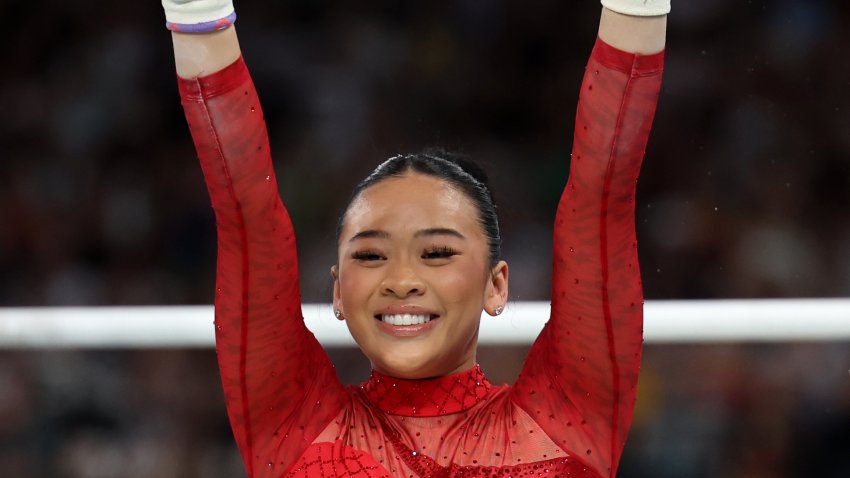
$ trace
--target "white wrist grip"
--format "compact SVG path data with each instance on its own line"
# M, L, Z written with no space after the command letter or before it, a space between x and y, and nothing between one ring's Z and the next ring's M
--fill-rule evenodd
M162 4L165 11L166 21L170 23L185 25L189 25L213 22L227 17L234 12L233 0L162 0Z
M671 9L671 0L601 0L602 5L610 10L626 15L641 16L658 16L668 14Z

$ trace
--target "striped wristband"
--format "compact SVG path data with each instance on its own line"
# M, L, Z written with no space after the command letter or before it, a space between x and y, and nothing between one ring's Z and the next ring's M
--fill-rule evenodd
M235 11L225 17L217 20L195 23L184 24L166 21L166 29L176 32L189 33L202 33L216 31L225 29L233 25L236 19L236 14Z
M201 33L217 31L228 28L234 24L236 16L232 0L161 0L166 19L166 28L174 32L193 33Z

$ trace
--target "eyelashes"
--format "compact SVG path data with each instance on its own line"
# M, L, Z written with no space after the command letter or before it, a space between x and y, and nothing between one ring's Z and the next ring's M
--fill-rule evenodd
M420 257L425 260L446 259L459 254L457 250L447 246L436 246L427 248L423 251ZM377 250L366 249L356 251L351 254L352 259L363 262L369 262L386 260L386 256Z
M436 247L433 247L425 250L421 257L424 259L437 259L448 258L458 254L456 250L446 246L440 246Z
M372 250L360 250L352 253L351 258L360 261L375 261L385 259L383 255L376 251Z

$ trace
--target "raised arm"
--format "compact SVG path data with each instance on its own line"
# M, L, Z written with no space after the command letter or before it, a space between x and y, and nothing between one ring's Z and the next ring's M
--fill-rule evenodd
M579 97L569 180L560 201L555 223L551 318L532 348L514 391L514 400L540 424L555 444L607 477L614 477L631 421L642 345L642 291L637 256L634 220L635 188L660 88L666 17L634 17L604 9L598 38L587 67ZM625 3L644 4L643 0L634 0Z
M650 55L663 51L666 44L666 33L667 15L651 16L642 16L628 15L616 12L603 6L598 33L599 38L609 45L621 51L643 55Z
M234 25L229 28L205 33L182 33L172 31L172 40L175 59L175 64L177 75L182 78L189 79L210 75L220 71L232 64L242 56Z
M250 477L281 476L340 409L345 394L324 351L302 321L295 240L290 219L279 197L263 115L254 86L240 54L234 28L204 33L173 33L179 91L216 217L218 247L215 310L216 346L230 422Z

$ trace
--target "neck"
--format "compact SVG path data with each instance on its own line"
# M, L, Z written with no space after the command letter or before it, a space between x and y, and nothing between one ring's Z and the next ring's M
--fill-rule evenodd
M374 370L369 380L360 386L368 400L383 411L392 415L430 417L462 412L476 405L488 395L491 387L477 364L471 368L458 373L433 378L409 379L393 377Z

